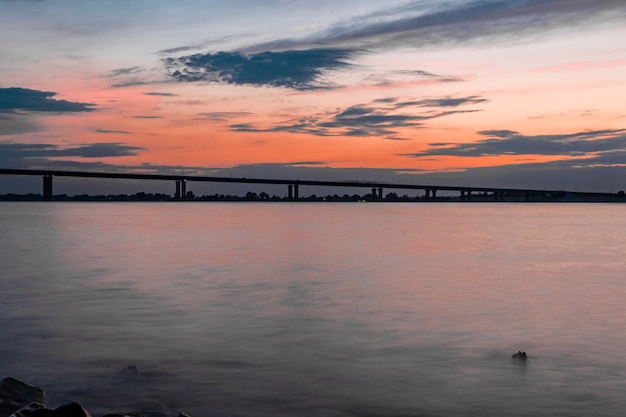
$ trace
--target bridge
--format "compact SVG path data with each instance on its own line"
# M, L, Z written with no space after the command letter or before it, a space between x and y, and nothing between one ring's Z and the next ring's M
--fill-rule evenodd
M48 201L53 200L53 177L71 177L171 181L175 183L175 199L183 202L186 198L186 190L187 182L244 183L255 184L287 185L288 200L295 201L300 200L299 191L300 186L318 186L352 188L364 188L371 189L373 201L383 201L383 190L420 190L424 192L424 201L437 201L437 192L458 192L460 201L471 201L473 193L481 193L492 194L492 201L504 201L506 196L513 196L524 201L531 201L562 197L568 195L584 200L601 201L605 200L612 201L624 199L623 193L576 192L560 190L548 190L513 188L483 187L406 184L364 181L348 181L344 180L332 181L321 180L279 179L241 178L175 174L125 173L40 169L6 169L0 168L0 175L41 176L43 180L43 200Z

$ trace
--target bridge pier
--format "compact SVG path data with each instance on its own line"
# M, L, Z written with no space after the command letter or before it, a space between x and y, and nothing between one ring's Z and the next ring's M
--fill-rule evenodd
M425 188L425 199L428 200L434 200L436 199L437 189L432 187L429 187Z
M299 184L289 184L288 187L288 200L291 201L297 201L299 198Z
M43 179L43 200L46 201L51 201L53 198L53 175L49 174L47 174L42 177Z
M372 193L372 201L382 201L383 199L383 188L381 187L372 187L371 191Z
M186 199L186 180L176 180L175 200L180 201L185 201Z
M471 196L472 190L466 190L468 191L462 190L461 191L461 201L472 201L472 194Z

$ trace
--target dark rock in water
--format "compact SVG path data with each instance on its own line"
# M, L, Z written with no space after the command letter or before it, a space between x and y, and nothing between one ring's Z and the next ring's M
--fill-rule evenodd
M28 384L15 378L7 377L2 380L0 384L0 398L5 401L12 401L26 404L30 402L43 402L45 397L45 392L42 388Z
M46 407L42 404L37 402L33 402L28 405L19 409L9 416L10 417L30 417L34 414L31 414L36 410L45 408Z
M91 417L91 415L88 411L83 408L81 404L77 403L70 403L61 406L53 410L45 408L36 410L31 413L31 417Z
M513 360L524 361L528 360L527 359L527 355L526 352L518 351L518 352L513 354L512 357Z
M122 368L119 372L121 375L129 377L157 377L162 375L162 373L158 371L146 371L148 372L140 371L137 366L132 365L125 368Z
M132 365L127 367L120 370L120 374L126 376L136 377L140 374L139 370L137 366Z
M44 402L45 392L42 388L28 384L15 378L7 377L0 382L0 416L8 416L22 408L27 406L31 403L37 403L41 404Z

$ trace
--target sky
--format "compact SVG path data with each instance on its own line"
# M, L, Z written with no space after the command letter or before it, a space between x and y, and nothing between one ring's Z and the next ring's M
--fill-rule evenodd
M626 5L625 0L331 0L0 0L0 167L176 173L241 177L379 181L412 184L531 188L615 192L626 189ZM55 191L69 194L107 192L124 189L107 181L56 179ZM41 179L1 176L0 192L41 192ZM219 185L204 184L197 194L208 193ZM152 191L146 183L132 185L136 191ZM162 192L173 192L173 184L160 184Z

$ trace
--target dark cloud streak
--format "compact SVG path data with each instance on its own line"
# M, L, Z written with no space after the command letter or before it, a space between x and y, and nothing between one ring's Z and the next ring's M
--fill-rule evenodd
M157 96L168 97L177 96L177 94L172 93L154 92L146 92L143 94L151 96Z
M567 156L573 157L578 156L590 157L600 153L615 152L622 152L626 150L626 129L618 130L601 130L578 132L570 134L525 136L511 130L491 130L479 132L489 138L477 142L457 144L430 144L431 148L417 153L403 155L418 158L437 156L476 157L487 156L522 155Z
M0 88L0 113L29 112L55 112L59 113L86 112L94 111L94 104L76 102L72 102L64 100L57 100L52 98L58 93L15 87L10 88Z
M112 134L131 134L131 132L126 131L108 130L100 129L96 129L93 131L97 133Z
M281 87L299 90L313 90L332 87L323 82L322 77L327 71L342 69L351 65L347 61L358 51L347 49L322 48L307 50L291 50L279 52L264 52L253 54L245 54L238 52L220 52L192 55L175 58L166 58L162 60L170 72L170 76L176 80L188 82L209 82L239 85L247 85Z
M62 148L57 145L51 144L29 144L5 142L0 142L0 159L11 160L26 158L43 158L66 157L94 158L132 156L136 155L138 151L143 150L143 148L117 143L96 143L67 148Z
M393 140L402 140L406 138L399 135L397 128L420 128L426 120L448 116L455 114L480 111L479 109L457 110L445 110L446 108L485 103L486 99L476 96L456 98L448 97L436 99L401 101L395 98L380 98L368 104L356 105L340 110L333 114L321 114L304 117L290 121L268 128L259 128L247 123L234 124L230 126L231 130L241 132L278 132L301 133L324 136L382 137Z

